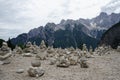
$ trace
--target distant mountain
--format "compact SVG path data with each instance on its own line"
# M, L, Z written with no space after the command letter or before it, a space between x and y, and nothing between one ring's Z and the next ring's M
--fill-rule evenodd
M62 21L58 24L52 23L48 23L44 26L41 26L37 28L30 30L28 33L20 34L18 37L11 39L11 42L15 45L22 45L29 41L34 42L38 45L41 43L41 40L45 40L45 41L48 46L61 47L63 48L68 47L72 47L70 46L77 47L82 47L80 46L84 43L86 43L89 48L90 44L92 46L95 48L101 37L103 33L113 25L119 22L120 20L120 14L116 14L114 13L110 15L106 15L108 14L102 12L100 15L92 19L84 19L74 20L70 19L66 20L60 20Z
M101 12L100 15L92 19L79 19L79 23L80 22L87 27L90 31L91 36L95 38L100 39L103 33L107 30L113 25L119 22L120 20L120 12L119 14L115 13L113 13L109 15L107 13Z
M105 44L105 45L109 45L113 48L117 48L118 44L120 47L120 22L116 24L106 31L103 35L100 42L100 45Z

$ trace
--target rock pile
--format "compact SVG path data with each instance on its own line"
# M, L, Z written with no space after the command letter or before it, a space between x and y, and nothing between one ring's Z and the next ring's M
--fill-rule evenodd
M31 65L27 72L29 73L27 74L31 77L41 77L43 74L44 76L45 70L43 70L43 67L42 69L40 61L36 60L34 61L33 62L32 60Z
M35 49L32 44L31 42L27 42L26 47L27 48L23 49L23 52L26 53L34 53Z
M8 46L6 42L3 42L2 47L0 49L0 60L5 60L9 58L12 54L11 50Z
M109 46L102 45L104 46L99 46L99 47L95 49L95 53L101 56L105 54L110 54L110 50L111 50L113 49Z
M46 50L47 48L44 41L42 41L40 45L40 48L38 50L38 54L37 52L36 58L40 59L41 60L45 60L47 55L47 51Z
M14 50L13 49L14 54L22 54L23 52L21 48L22 47L16 46Z
M84 57L80 58L80 61L79 61L81 68L88 68L89 67L87 61L88 60Z

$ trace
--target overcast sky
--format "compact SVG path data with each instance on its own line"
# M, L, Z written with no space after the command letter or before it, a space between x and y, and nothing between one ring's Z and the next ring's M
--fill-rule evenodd
M51 22L58 23L62 20L60 19L71 19L88 18L92 18L98 15L99 15L99 13L103 11L108 13L109 14L113 12L117 12L116 13L120 12L120 0L0 0L0 38L7 40L10 37L15 37L19 34L24 32L28 32L29 30L42 25L44 26L47 22Z

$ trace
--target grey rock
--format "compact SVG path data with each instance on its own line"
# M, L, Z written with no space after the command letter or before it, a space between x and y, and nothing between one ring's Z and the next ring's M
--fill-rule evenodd
M24 72L24 69L20 69L16 70L16 73L20 74Z
M32 53L25 53L24 52L23 57L32 57Z
M33 60L31 63L32 67L40 67L41 65L41 64L40 60Z
M44 75L45 71L46 70L44 70L40 67L30 67L27 72L29 73L27 74L31 77L42 77L40 76Z
M81 58L80 59L80 64L81 68L88 68L89 67L87 61L88 60L84 57L83 57Z

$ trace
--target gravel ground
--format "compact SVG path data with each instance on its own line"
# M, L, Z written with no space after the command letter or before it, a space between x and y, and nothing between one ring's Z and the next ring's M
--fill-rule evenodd
M113 54L109 54L101 56L95 56L94 58L90 58L88 59L89 67L90 68L81 68L79 64L75 66L71 66L68 68L61 68L57 67L54 65L49 65L49 61L48 60L42 61L41 60L42 65L41 65L45 70L45 74L41 77L37 78L31 77L28 76L27 71L28 67L31 65L31 61L35 59L35 57L26 57L18 56L18 55L14 57L11 58L11 63L6 65L0 65L0 80L120 80L120 53L113 51L110 52ZM15 72L17 71L15 70L19 70L17 69L23 69L25 70L24 73L19 74Z

